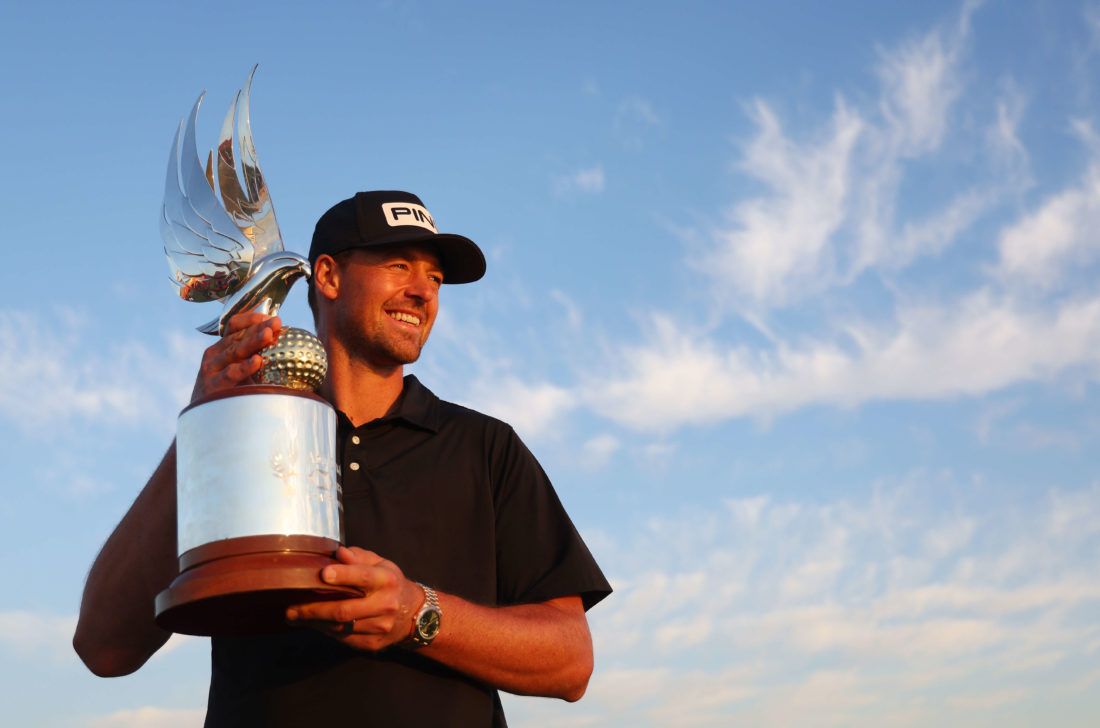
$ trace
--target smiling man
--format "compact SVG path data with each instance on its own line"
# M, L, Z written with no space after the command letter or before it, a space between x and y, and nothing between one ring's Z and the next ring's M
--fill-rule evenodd
M313 268L309 301L329 357L329 373L320 392L338 411L338 448L347 546L321 574L324 581L362 589L362 598L301 605L287 610L288 632L274 635L214 638L207 726L270 725L321 725L342 720L354 725L497 726L505 724L497 690L575 700L583 696L594 662L585 611L611 590L566 514L542 469L508 424L437 398L403 367L418 358L437 315L441 285L477 281L486 271L480 248L463 236L439 233L419 197L400 191L363 192L334 206L318 220L309 255ZM99 554L88 578L74 645L91 670L102 675L126 674L139 668L169 637L153 623L153 599L175 576L174 446ZM282 323L257 313L232 318L229 334L205 352L193 398L248 383L261 366L260 350L273 341Z

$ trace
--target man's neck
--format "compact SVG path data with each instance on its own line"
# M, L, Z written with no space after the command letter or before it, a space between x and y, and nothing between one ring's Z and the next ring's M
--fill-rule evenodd
M328 374L319 391L321 395L348 417L355 427L391 413L403 391L403 369L402 365L380 368L353 359L339 347L330 347L328 352L329 360Z

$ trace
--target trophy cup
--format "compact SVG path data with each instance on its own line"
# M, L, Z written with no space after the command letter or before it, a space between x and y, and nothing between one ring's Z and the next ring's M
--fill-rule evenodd
M361 596L355 588L326 585L319 575L342 540L341 504L335 456L336 417L331 405L312 392L324 378L328 361L319 339L303 329L286 328L262 354L264 361L259 383L223 390L197 400L180 413L177 429L177 512L179 575L155 600L157 625L175 632L200 635L247 634L285 629L284 612L289 604ZM196 120L203 96L195 103L185 127L182 119L170 152L160 226L165 250L180 297L190 301L224 301L222 315L198 328L206 334L224 335L229 317L252 310L275 315L293 283L311 272L307 259L285 250L268 191L257 159L250 126L249 97L254 68L230 108L204 170L196 151Z

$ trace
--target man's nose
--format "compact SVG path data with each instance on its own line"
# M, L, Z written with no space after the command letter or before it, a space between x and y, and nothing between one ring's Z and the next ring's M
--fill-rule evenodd
M431 301L438 295L437 285L430 272L423 270L414 270L410 278L409 283L406 288L406 293L411 296L426 301Z

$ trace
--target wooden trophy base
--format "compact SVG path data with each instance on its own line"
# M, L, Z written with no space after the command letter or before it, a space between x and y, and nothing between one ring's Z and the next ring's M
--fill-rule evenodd
M338 563L331 555L341 545L334 540L315 536L283 536L272 535L231 538L198 546L179 556L181 574L155 600L155 621L161 628L177 633L206 636L242 635L286 631L292 628L285 621L286 607L296 604L360 597L362 593L354 588L326 584L320 578L320 571L329 564Z

